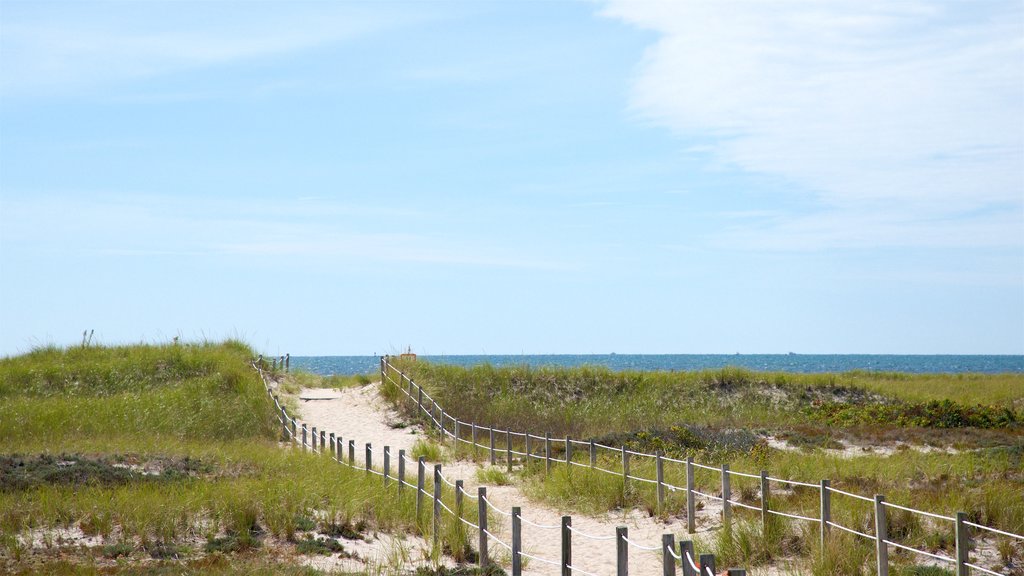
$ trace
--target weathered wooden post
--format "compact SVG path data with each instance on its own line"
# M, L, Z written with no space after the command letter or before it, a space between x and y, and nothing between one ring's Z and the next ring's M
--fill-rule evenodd
M315 453L317 450L317 437L318 439L317 431L317 427L313 426L311 429L311 451Z
M385 446L383 453L383 482L385 487L389 484L390 469L390 446Z
M513 465L512 460L512 435L510 430L506 428L506 468L508 473L512 472Z
M616 528L616 542L617 576L628 576L628 543L626 539L628 536L628 530L626 526L620 526Z
M722 512L723 524L728 527L731 526L732 520L731 487L729 469L728 464L723 464L721 468L721 474L722 496L723 508Z
M525 459L524 468L529 468L532 463L533 452L532 443L532 436L528 431L525 435L525 449L526 455Z
M433 541L435 546L440 545L441 511L441 464L435 464L434 469L433 511Z
M674 535L670 533L667 533L662 535L663 576L675 576L676 572L675 565L675 559L672 554L675 548L675 540Z
M628 493L630 470L629 453L624 445L621 448L621 454L623 474L623 486L624 494Z
M417 481L416 504L416 516L418 522L422 517L422 510L425 476L425 458L421 455L418 459Z
M592 438L589 442L589 454L590 468L596 468L596 457L597 459L596 444Z
M513 576L521 576L522 572L522 559L521 552L522 548L521 535L522 530L521 511L521 507L512 507L512 572Z
M307 426L304 422L302 425L302 443L303 449L308 449L307 436Z
M664 469L663 465L664 463L662 451L658 450L656 453L656 472L657 494L657 502L658 512L660 513L664 510L665 500Z
M545 452L546 474L550 475L551 469L551 461L552 453L551 440L551 436L549 432L545 434Z
M489 461L492 466L496 465L495 435L495 430L492 426L489 430Z
M285 370L287 373L290 369L290 353L286 353L285 358Z
M322 430L320 432L320 452L323 453L326 447L326 432Z
M336 458L335 434L335 433L331 432L329 436L329 452L332 457Z
M957 566L957 576L969 576L969 568L967 564L969 561L969 536L968 527L965 523L968 515L964 512L957 512L955 523L956 556Z
M826 545L830 529L829 523L831 520L831 502L830 481L823 478L820 482L820 541L821 553L825 555Z
M686 459L686 490L687 512L687 529L689 534L695 533L695 517L696 511L694 490L695 486L693 459L690 455Z
M876 541L877 571L878 576L888 576L888 549L886 541L888 537L887 532L887 522L886 513L884 505L884 495L875 495L875 519Z
M400 495L404 489L405 479L405 463L406 457L404 449L400 449L398 459L398 491Z
M349 465L351 468L355 468L355 444L356 444L355 440L350 439L348 443L348 453Z
M481 567L485 567L489 565L488 548L488 523L486 499L486 487L478 486L478 510L479 540L478 544L479 556L479 563Z
M700 566L702 573L707 572L711 574L716 574L715 559L714 554L701 554L700 557Z
M365 456L364 460L365 464L365 471L368 475L372 468L372 447L370 443L366 443L365 448Z
M697 560L693 542L689 540L679 542L680 555L682 559L681 563L682 567L682 576L698 576L690 562L696 563Z
M561 523L561 540L562 544L561 567L561 576L572 576L572 569L570 568L572 564L572 546L571 523L571 516L562 516Z
M770 489L767 471L761 470L760 475L761 509L762 523L763 530L767 531L769 519L769 503Z

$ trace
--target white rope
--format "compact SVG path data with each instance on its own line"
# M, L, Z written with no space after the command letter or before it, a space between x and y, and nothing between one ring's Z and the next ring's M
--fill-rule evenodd
M820 518L813 518L792 514L782 512L768 509L768 513L789 518L814 522L820 522Z
M586 576L598 576L598 575L573 566L571 565L567 565L567 568L574 572L578 572L585 575Z
M771 477L766 477L770 481L774 481L776 482L802 486L820 489L820 485L798 481L792 480L783 479Z
M726 471L731 475L743 477L756 479L760 479L759 475L750 474L736 471L730 469L730 470Z
M595 443L596 447L605 449L610 450L615 452L619 452L620 450L619 448L615 448L610 446L601 444L599 443Z
M968 521L964 521L964 524L977 528L986 530L1003 535L1014 538L1024 540L1024 536L1008 532L1003 531L989 527L973 523Z
M448 507L444 502L443 500L438 500L440 507L449 513L454 516L457 516L455 512Z
M883 540L886 544L905 550L930 557L932 558L951 563L956 563L956 560L952 558L927 552L910 547L888 540Z
M965 566L978 570L982 572L996 576L1003 576L1001 573L990 570L973 564L968 562L964 562Z
M512 551L512 547L502 541L496 536L487 530L483 530L485 534L494 539L497 543L501 545L507 549L511 552Z
M758 507L752 506L741 502L729 499L728 502L733 505L752 510L757 511L762 510Z
M610 474L618 476L620 476L622 472L618 472L596 466L594 466L593 469Z
M874 502L873 498L869 498L855 494L847 492L831 487L827 488L832 492L838 493L843 495L864 501L869 502Z
M578 534L586 538L593 540L599 541L610 540L614 540L617 536L594 536L581 531L569 525L569 530L574 533Z
M624 535L620 538L628 544L636 548L649 551L657 551L662 549L662 546L658 546L650 547L639 544L632 541Z
M835 527L852 534L857 535L870 540L875 540L876 538L871 535L863 533L857 531L835 523L830 521L825 523L829 526Z
M468 525L478 530L480 529L479 525L473 523L464 518L460 517L459 520Z
M627 479L628 478L632 480L636 480L653 484L657 484L656 480L647 479L647 478L631 476L627 475Z
M456 486L456 485L448 480L443 474L439 472L438 475L442 482L453 488Z
M488 507L489 507L496 512L507 517L511 517L512 513L503 511L491 503L487 497L483 498Z
M700 572L702 570L697 565L688 550L685 551L686 560L693 570Z
M644 453L640 452L637 452L626 449L625 452L628 454L637 456L642 457L653 457L654 455Z
M693 493L709 499L718 501L722 501L721 497L697 491L698 490L693 490Z
M881 502L885 506L923 515L947 521L955 522L955 518L919 510L898 505L885 501Z
M682 557L678 554L675 551L674 547L666 547L667 550L670 555L677 560L682 560Z
M520 516L520 520L525 523L540 529L560 529L562 525L548 525L540 524L533 522L522 516Z
M555 566L561 566L561 563L553 561L536 556L527 553L520 550L520 555L525 557L545 563Z

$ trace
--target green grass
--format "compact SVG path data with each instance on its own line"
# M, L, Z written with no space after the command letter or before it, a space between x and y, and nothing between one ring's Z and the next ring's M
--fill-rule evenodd
M293 394L297 393L304 388L329 388L340 389L349 387L362 386L372 383L376 378L373 373L352 375L336 375L324 376L300 370L292 370L286 374L279 372L274 373L282 380L281 386L284 391Z
M888 501L948 516L964 510L972 521L1024 534L1024 375L914 375L860 372L812 375L754 372L734 368L694 372L612 372L602 368L456 367L419 362L401 366L448 411L461 420L494 427L587 440L647 453L662 452L673 458L693 457L697 462L750 473L767 470L771 476L814 483L827 478L836 488L864 495L884 494ZM590 514L634 506L665 518L685 513L683 492L670 492L661 508L653 485L633 481L626 490L620 476L555 463L549 475L542 461L533 461L519 472L528 495L556 507ZM750 512L733 509L739 522L728 537L720 531L713 545L726 558L747 565L769 562L780 552L804 558L813 574L859 574L863 551L854 546L828 559L814 559L813 536L799 531L787 520L785 529L763 535ZM893 510L889 518L891 535L900 543L950 555L953 549L952 525L938 525L911 514ZM772 483L772 509L814 518L819 514L819 490ZM841 456L825 449L840 447L839 439L851 442L951 446L962 451L954 453L901 449L890 455ZM869 532L873 525L872 505L837 495L832 500L833 519L845 526ZM758 480L732 477L732 496L754 506L759 502ZM696 469L696 490L719 495L721 487L719 472ZM654 479L654 459L633 457L630 474ZM685 466L666 462L665 482L685 487ZM390 385L382 392L412 417L414 404ZM762 436L769 434L788 439L800 450L786 451L769 448ZM597 466L615 471L621 470L620 454L600 451ZM590 461L585 449L574 448L575 462ZM554 444L554 458L565 458L561 442Z
M312 517L325 527L361 525L384 531L429 533L429 520L416 517L412 491L399 497L395 486L382 491L379 478L340 465L328 458L278 446L279 427L273 405L249 360L256 355L242 343L70 348L44 348L22 356L0 360L0 571L31 571L41 561L53 573L89 574L98 569L87 551L74 551L71 565L53 562L23 544L28 531L72 527L103 538L105 554L128 562L118 573L132 574L138 558L188 556L156 566L155 573L225 573L309 573L271 560L262 549L267 537L288 542L310 528ZM464 549L466 534L446 525L440 543L452 549ZM216 557L241 557L240 564L252 570L217 565ZM181 542L199 536L207 543L186 554ZM454 495L445 493L446 502L454 506ZM212 564L195 563L209 557Z

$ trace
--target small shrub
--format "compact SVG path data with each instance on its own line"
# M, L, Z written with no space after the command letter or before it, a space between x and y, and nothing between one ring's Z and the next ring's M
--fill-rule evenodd
M475 475L477 482L481 484L496 486L502 486L509 485L511 481L507 473L498 467L477 468Z
M445 453L443 448L439 445L428 440L417 439L411 448L410 453L410 457L415 460L422 456L428 461L433 462L445 462Z
M102 549L103 556L106 558L112 559L124 556L129 556L134 550L134 546L125 542L118 542L112 544L104 545Z
M342 544L333 538L320 537L315 539L310 536L296 543L296 549L298 553L306 555L330 555L336 553L342 553L342 557L351 557L351 555L344 552L344 548Z

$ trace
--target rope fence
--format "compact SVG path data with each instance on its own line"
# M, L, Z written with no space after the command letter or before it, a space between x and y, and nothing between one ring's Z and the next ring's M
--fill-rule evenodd
M683 460L628 449L624 446L617 448L589 441L552 437L549 433L542 436L526 431L499 430L471 422L464 422L449 414L418 384L390 362L390 358L386 356L380 359L381 382L390 382L410 400L417 403L417 412L437 428L441 439L453 438L456 450L460 441L487 453L492 465L502 456L509 471L513 468L513 456L523 456L519 464L527 465L542 459L549 474L553 464L564 464L568 467L586 468L622 478L623 490L628 489L631 480L655 487L659 509L664 508L666 491L686 493L688 534L695 533L696 498L722 502L722 523L730 525L733 507L760 513L765 528L771 516L818 524L821 546L824 551L831 527L876 542L877 576L888 576L888 546L936 560L955 563L958 575L968 574L969 568L992 574L1000 574L969 563L970 528L1024 541L1024 536L967 521L967 513L959 512L953 517L890 503L881 494L872 498L832 487L830 481L822 480L818 483L768 476L766 471L755 474L731 470L726 464L720 468L695 462L690 458ZM953 523L956 558L950 558L892 541L885 534L887 507L934 519ZM834 522L831 513L831 494L837 494L872 504L876 535L870 535ZM820 503L817 517L771 508L770 485L772 483L818 490ZM732 499L730 483L731 478L751 479L760 482L759 507ZM696 490L694 478L695 469L721 473L721 496ZM663 468L665 462L686 467L686 487L676 486L664 480ZM652 479L631 472L630 463L634 459L654 459L658 476ZM598 465L597 450L607 451L614 458L621 458L621 469L617 471ZM512 437L523 438L524 451L514 450ZM589 455L589 461L579 462L573 458L576 452ZM488 445L476 442L480 433L490 438ZM453 423L453 431L447 430L444 425L444 415ZM563 576L579 570L563 565ZM466 430L472 430L471 440L466 440L461 437ZM505 445L497 446L495 438L500 436ZM440 421L433 415L434 410L443 415ZM423 398L429 399L431 410L426 408ZM687 572L686 562L682 562L684 576ZM570 527L565 533L579 533Z

